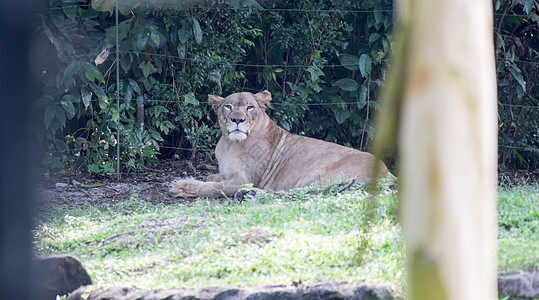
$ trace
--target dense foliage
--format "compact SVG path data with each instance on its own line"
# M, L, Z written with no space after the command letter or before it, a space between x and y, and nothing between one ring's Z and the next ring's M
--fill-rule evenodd
M539 168L539 15L539 0L495 0L494 4L495 14L495 34L498 82L499 140L499 163L501 168L522 168L535 169Z
M391 54L392 1L319 1L315 0L262 2L246 1L184 2L172 5L166 1L119 2L119 26L115 26L114 2L109 0L49 0L47 8L39 12L40 25L36 33L36 71L43 84L44 94L37 106L43 116L41 142L49 146L44 165L51 169L65 168L84 169L101 174L113 173L116 166L116 147L120 147L122 168L137 168L165 156L210 156L219 133L206 99L208 93L227 95L232 92L270 90L274 97L269 112L279 125L290 131L365 149L374 136L373 115L379 106L375 100L377 89L384 83L386 63ZM534 0L494 0L496 49L499 83L500 161L503 168L537 168L539 159L539 100L539 47L538 2ZM119 67L119 87L116 82L116 68ZM116 90L121 103L117 109ZM118 30L119 49L115 48Z

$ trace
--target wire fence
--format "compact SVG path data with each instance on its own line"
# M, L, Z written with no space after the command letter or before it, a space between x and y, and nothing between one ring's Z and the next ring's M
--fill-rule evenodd
M220 60L192 58L184 57L167 53L152 53L132 51L117 51L110 51L110 56L115 55L116 87L115 99L107 100L116 100L118 104L122 101L119 89L120 83L118 56L122 54L143 55L161 59L167 59L195 64L200 63L206 64L223 65L239 68L261 68L306 69L313 66L305 64L266 64L232 63ZM214 6L180 6L163 1L143 2L138 7L155 8L171 8L217 10L221 9L242 11L256 9L263 12L306 13L346 13L359 14L379 12L383 13L396 12L392 9L369 10L355 9L296 9L237 7L228 5ZM358 104L357 100L352 102L302 103L272 102L271 105L278 106L297 106L308 107L349 105ZM92 62L95 57L91 57L89 53L43 57L39 59L52 60L87 59ZM505 107L535 110L539 109L539 105L504 103L498 102L499 107ZM205 148L191 148L160 145L158 148L182 151L189 151L212 152L213 150ZM161 99L143 98L144 103L183 103L179 95L173 99ZM528 64L539 66L539 62L501 57L496 57L496 61L508 62L520 64ZM43 8L39 12L77 8L89 8L91 4L79 4L60 7ZM139 2L129 1L117 1L115 8L115 22L116 30L118 29L118 5L130 5L139 4ZM503 145L499 145L500 148L530 151L538 151L529 147L522 147ZM316 67L322 69L343 68L343 64L324 64ZM47 150L46 153L64 153L80 151L80 149ZM118 140L116 146L118 150L117 159L120 160L119 146L132 147ZM525 15L516 15L494 14L495 17L528 17ZM86 145L84 149L98 149L101 145ZM118 39L118 32L116 31L116 42L115 49L121 49ZM392 59L382 59L382 63L390 64ZM120 161L118 161L117 177L120 177ZM198 101L199 104L208 105L209 101ZM97 102L101 99L90 99L89 102ZM371 99L371 103L377 103ZM117 133L118 139L121 134ZM290 100L286 98L280 100ZM59 100L58 104L63 101Z
M138 5L139 7L167 9L175 8L180 9L201 10L199 9L212 10L222 10L222 9L238 11L250 11L255 10L273 12L316 13L350 13L359 14L363 13L386 12L393 13L399 11L396 9L346 9L338 8L316 9L284 8L263 7L259 5L244 6L220 4L202 5L195 5L191 4L187 5L179 1L160 1L152 0L151 2L147 1L131 1L123 0L117 2L119 5L128 6ZM71 4L60 7L39 8L38 11L62 10L72 8L90 8L92 4L84 4ZM494 13L493 15L497 17L528 17L527 15L521 14Z

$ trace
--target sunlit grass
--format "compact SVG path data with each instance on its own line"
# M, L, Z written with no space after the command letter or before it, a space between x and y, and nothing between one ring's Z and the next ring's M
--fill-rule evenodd
M500 189L498 199L498 221L499 225L498 242L498 255L499 271L502 273L511 273L524 271L539 270L539 187L522 186L513 188L504 188Z
M40 255L64 253L78 256L98 286L134 286L151 289L184 287L193 288L222 285L233 286L244 286L260 284L275 284L312 283L320 281L351 282L376 282L388 284L397 296L404 296L405 275L404 248L401 230L396 220L397 200L395 188L387 183L379 200L378 213L370 235L370 242L362 264L357 263L358 236L365 213L367 194L362 186L358 186L332 197L333 190L326 193L312 193L313 187L282 194L268 194L243 201L200 199L191 204L153 205L135 197L105 209L88 208L83 210L71 210L59 208L40 217L35 232L35 252ZM519 187L500 190L498 206L499 212L499 270L504 273L539 268L538 214L538 187ZM242 234L257 230L268 235L257 243L244 243L237 238Z

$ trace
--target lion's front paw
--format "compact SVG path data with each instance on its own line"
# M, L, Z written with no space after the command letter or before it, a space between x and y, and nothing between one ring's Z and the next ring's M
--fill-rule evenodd
M183 180L177 180L171 183L169 190L170 195L174 197L188 198L193 197L198 197L198 190L201 182L196 180L190 179L185 179Z
M246 197L244 196L249 196L253 197L257 195L258 194L263 194L264 192L263 190L256 188L249 188L251 189L241 188L243 189L239 189L234 195L234 198L241 201Z

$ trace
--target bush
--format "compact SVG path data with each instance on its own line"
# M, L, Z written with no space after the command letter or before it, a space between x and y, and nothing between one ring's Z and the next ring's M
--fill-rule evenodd
M275 97L268 112L279 125L288 130L365 150L374 137L373 116L379 108L376 98L378 88L384 83L386 66L391 54L392 1L277 1L260 4L252 0L223 3L218 1L159 7L152 2L139 2L130 6L120 4L119 27L115 27L114 1L70 1L52 0L38 16L41 20L36 37L43 49L38 56L44 94L37 104L44 126L39 139L49 147L43 164L49 169L72 168L103 174L113 173L116 167L116 147L120 147L121 168L140 168L163 157L179 156L189 158L193 156L211 157L219 132L206 99L208 93L226 95L235 92L269 89ZM538 46L537 3L531 0L509 1L496 0L495 10L500 112L500 161L503 168L536 168L538 163L538 96ZM116 87L116 70L119 66L119 88ZM116 49L116 29L120 47ZM117 89L120 106L117 110Z
M539 48L539 18L537 14L539 10L539 5L538 1L522 0L514 1L498 0L494 2L495 14L495 33L498 81L499 139L499 163L501 169L512 169L516 168L533 169L539 168L539 98Z

